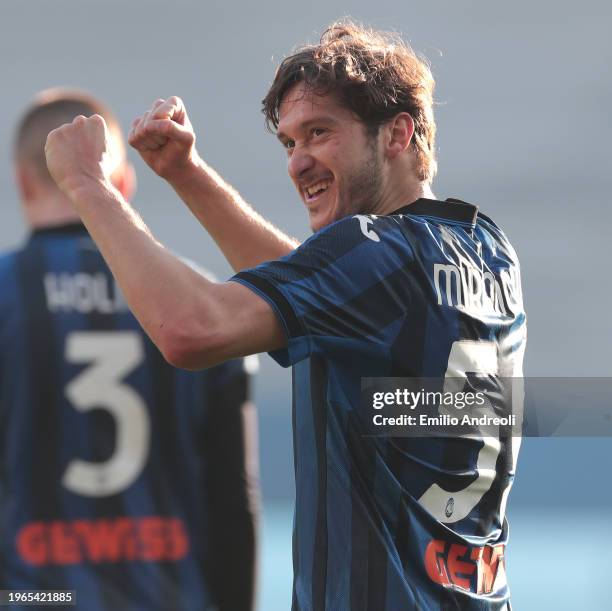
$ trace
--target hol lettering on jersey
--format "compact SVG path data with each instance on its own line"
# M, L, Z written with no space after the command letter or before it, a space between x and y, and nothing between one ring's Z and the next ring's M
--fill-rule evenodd
M72 274L68 273L46 273L44 279L44 285L48 311L55 313L64 313L75 312L85 314L95 312L103 314L109 314L127 311L128 307L122 294L116 283L109 280L108 276L102 272L90 274L82 272Z

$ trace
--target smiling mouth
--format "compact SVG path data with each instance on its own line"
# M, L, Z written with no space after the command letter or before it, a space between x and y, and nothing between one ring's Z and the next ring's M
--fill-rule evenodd
M304 189L304 194L307 202L312 202L319 198L321 195L327 191L332 183L332 179L327 179L318 182Z

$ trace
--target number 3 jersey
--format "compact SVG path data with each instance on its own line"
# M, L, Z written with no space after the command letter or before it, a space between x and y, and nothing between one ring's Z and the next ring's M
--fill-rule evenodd
M0 257L0 561L0 589L75 589L77 606L88 611L252 609L255 550L253 456L248 456L253 407L246 404L249 380L244 361L233 361L200 373L180 371L168 365L129 312L104 261L81 224L34 232L23 249Z
M500 229L474 206L455 200L440 201L421 199L389 216L349 216L319 231L287 257L238 274L232 279L252 289L272 306L287 335L287 347L272 354L282 366L294 365L293 417L296 493L293 547L294 575L293 611L323 611L504 610L510 608L504 561L507 527L504 515L507 495L513 478L518 444L509 437L497 440L372 436L359 413L361 377L439 377L475 374L520 376L525 334L517 255Z

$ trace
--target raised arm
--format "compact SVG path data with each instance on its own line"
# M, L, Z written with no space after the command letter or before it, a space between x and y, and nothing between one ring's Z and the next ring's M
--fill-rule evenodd
M273 350L285 344L285 339L279 322L268 303L238 283L213 283L174 256L155 240L142 220L111 184L110 179L116 161L111 158L106 126L102 117L95 115L87 119L81 116L49 134L45 150L49 171L61 190L70 198L117 280L132 310L145 330L167 359L176 366L195 369L214 365L233 357Z
M286 235L258 214L237 192L200 158L195 147L195 135L181 98L171 97L166 100L160 99L155 102L151 109L133 123L128 140L133 147L138 150L144 160L158 175L167 180L216 242L234 269L238 271L287 254L297 247L299 243Z

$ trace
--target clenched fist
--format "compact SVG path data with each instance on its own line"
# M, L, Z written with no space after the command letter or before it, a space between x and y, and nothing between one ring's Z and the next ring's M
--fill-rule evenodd
M49 133L46 141L45 152L49 172L61 190L69 196L83 186L92 182L111 184L110 179L113 172L121 162L121 158L107 129L104 119L97 114L87 118L81 115L75 118L71 123L65 124Z
M167 180L171 180L185 170L189 169L197 160L197 154L195 148L195 134L186 112L184 104L180 98L173 96L166 100L160 99L156 100L149 111L145 112L143 116L134 121L128 138L129 143L139 152L145 162L159 175Z

